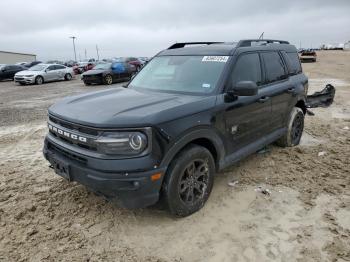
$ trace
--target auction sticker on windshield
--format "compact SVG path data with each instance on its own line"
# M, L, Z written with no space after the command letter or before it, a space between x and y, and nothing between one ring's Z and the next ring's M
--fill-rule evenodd
M226 63L229 57L230 56L204 56L202 60L202 62L222 62Z

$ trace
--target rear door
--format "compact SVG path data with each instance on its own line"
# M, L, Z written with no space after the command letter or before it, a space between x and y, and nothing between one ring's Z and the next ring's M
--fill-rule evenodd
M56 71L55 73L56 68L55 65L51 65L47 67L45 71L44 78L45 81L52 81L56 79Z
M55 74L56 80L64 79L64 78L66 71L66 67L62 65L55 65Z
M225 103L225 116L227 141L229 142L228 153L231 154L245 146L246 146L255 142L261 142L266 134L270 124L271 108L271 101L263 89L259 89L258 94L254 96L240 96L235 100L231 102ZM234 66L231 77L231 82L228 86L234 87L239 81L253 81L260 87L262 83L263 77L261 66L260 56L256 51L251 53L244 53L239 56Z
M295 89L291 81L289 81L288 69L283 59L281 54L277 51L268 51L266 52L261 52L261 55L264 66L265 77L264 82L263 88L268 94L271 99L272 103L271 120L270 132L274 131L283 127L285 127L287 113L288 115L290 111L289 109L291 101L291 97L294 95Z

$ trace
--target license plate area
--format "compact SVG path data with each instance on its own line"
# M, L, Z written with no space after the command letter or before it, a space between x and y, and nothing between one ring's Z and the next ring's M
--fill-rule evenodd
M69 165L60 160L54 156L51 156L50 162L51 162L52 167L55 171L55 173L64 178L68 180L68 181L72 181L71 180L69 169Z

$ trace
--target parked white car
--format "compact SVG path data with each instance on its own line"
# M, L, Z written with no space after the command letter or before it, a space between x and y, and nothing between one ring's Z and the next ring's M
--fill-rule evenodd
M22 85L29 84L35 84L39 85L45 82L55 81L60 80L70 80L74 77L73 69L63 65L55 64L39 64L32 67L27 70L22 71L15 74L14 81Z

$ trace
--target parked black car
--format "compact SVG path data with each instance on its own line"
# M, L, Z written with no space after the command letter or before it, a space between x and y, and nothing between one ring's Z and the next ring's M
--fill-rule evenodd
M23 65L24 67L29 68L38 64L42 63L42 61L32 61L34 62L29 62Z
M19 65L0 65L0 80L11 79L12 79L13 81L15 73L28 69L24 67Z
M98 84L104 84L109 85L115 82L130 81L131 77L136 71L136 67L125 62L117 62L115 63L100 63L96 65L93 69L86 72L82 74L82 79L85 85Z
M215 173L275 141L282 147L298 146L303 132L308 80L303 73L296 48L286 41L272 40L243 40L237 43L177 43L156 55L132 80L126 88L115 88L67 98L50 107L48 123L49 132L46 137L43 151L46 158L59 175L71 181L77 181L94 191L129 208L143 207L151 205L162 199L172 214L179 216L187 216L203 207L212 190Z

